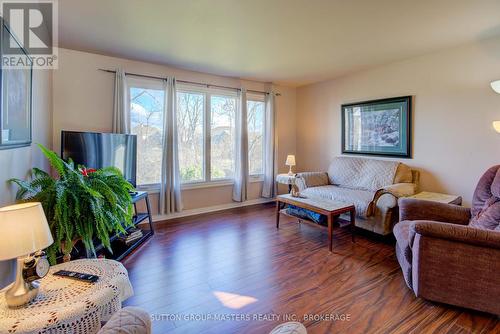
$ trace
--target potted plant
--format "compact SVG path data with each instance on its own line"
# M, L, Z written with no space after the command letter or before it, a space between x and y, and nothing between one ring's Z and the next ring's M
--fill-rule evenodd
M16 183L19 187L16 197L18 201L29 202L34 201L41 202L54 238L54 243L47 250L48 258L53 265L56 261L56 253L61 252L64 256L64 261L69 261L71 251L77 241L81 240L89 257L95 256L94 239L98 239L108 250L112 251L110 245L110 232L125 232L125 228L132 225L133 210L131 197L129 191L133 190L133 186L127 182L118 169L113 167L98 169L90 169L83 166L75 166L72 160L64 161L54 152L39 144L38 146L46 157L58 177L52 177L47 173L37 168L32 168L32 177L30 181L11 179L10 181Z

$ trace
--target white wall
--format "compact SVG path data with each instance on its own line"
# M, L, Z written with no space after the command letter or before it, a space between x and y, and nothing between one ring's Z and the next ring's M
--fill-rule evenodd
M413 138L413 159L403 160L408 164L421 170L421 185L424 190L437 191L462 195L469 204L478 179L487 168L500 162L500 135L493 130L491 121L500 119L500 96L490 89L489 83L495 79L500 79L500 38L483 41L395 63L325 82L302 87L297 90L297 162L301 170L325 170L332 158L341 154L341 120L340 108L343 103L406 95L414 95Z
M241 80L189 71L148 63L65 49L59 49L59 69L54 71L53 84L53 141L55 150L60 152L60 136L61 130L71 130L104 132L112 130L112 114L114 75L97 69L113 69L120 67L129 72L157 76L175 75L179 79L235 87L243 87L256 90L264 90L270 86L264 83ZM278 133L279 137L278 152L278 161L285 161L286 155L295 153L295 109L296 89L287 87L274 87L282 95L276 98L276 109L278 116ZM186 210L231 203L232 186L199 189L183 190L183 203ZM251 199L259 198L260 194L261 183L252 183L249 190ZM153 209L156 210L158 198L153 195L152 199Z
M16 188L6 181L11 178L18 178L23 179L27 177L32 167L38 167L48 171L48 166L47 162L39 150L34 144L39 143L51 148L52 138L51 98L52 82L52 73L48 70L34 70L33 77L33 110L33 144L29 147L6 150L0 150L0 207L14 203ZM13 261L0 262L0 289L10 281L8 280L13 280L12 273L14 264Z

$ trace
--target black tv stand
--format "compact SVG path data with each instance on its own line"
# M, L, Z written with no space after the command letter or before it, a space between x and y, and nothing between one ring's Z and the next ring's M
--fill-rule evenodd
M103 256L106 258L113 259L119 261L123 259L147 240L154 235L154 230L148 193L144 191L138 191L134 192L131 192L132 200L134 207L133 226L126 228L127 232L134 228L139 228L142 230L143 234L141 238L133 242L129 245L125 245L119 238L122 236L120 232L109 237L110 238L112 253L107 250L102 244L96 246L96 252L98 256ZM138 201L145 201L146 212L139 212L137 206ZM146 221L147 219L147 223L143 223Z

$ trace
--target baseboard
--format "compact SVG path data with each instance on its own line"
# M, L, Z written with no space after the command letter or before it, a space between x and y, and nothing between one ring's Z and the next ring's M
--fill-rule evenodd
M260 198L241 202L237 202L219 205L201 208L187 210L176 213L165 215L156 215L152 217L154 222L190 216L208 213L226 210L236 208L254 205L267 203L275 201L274 199Z

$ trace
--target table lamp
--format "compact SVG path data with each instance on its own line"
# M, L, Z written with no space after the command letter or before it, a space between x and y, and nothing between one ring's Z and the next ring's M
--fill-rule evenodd
M39 283L34 280L43 277L47 273L49 268L47 260L39 261L40 255L40 251L48 247L54 242L41 204L37 202L13 205L0 208L0 260L7 260L17 258L16 280L5 293L6 304L10 307L19 307L29 302L35 298L38 292ZM37 255L32 254L39 251Z
M289 166L289 170L288 175L293 175L292 168L292 166L296 166L295 157L294 155L288 155L285 164L287 166Z

